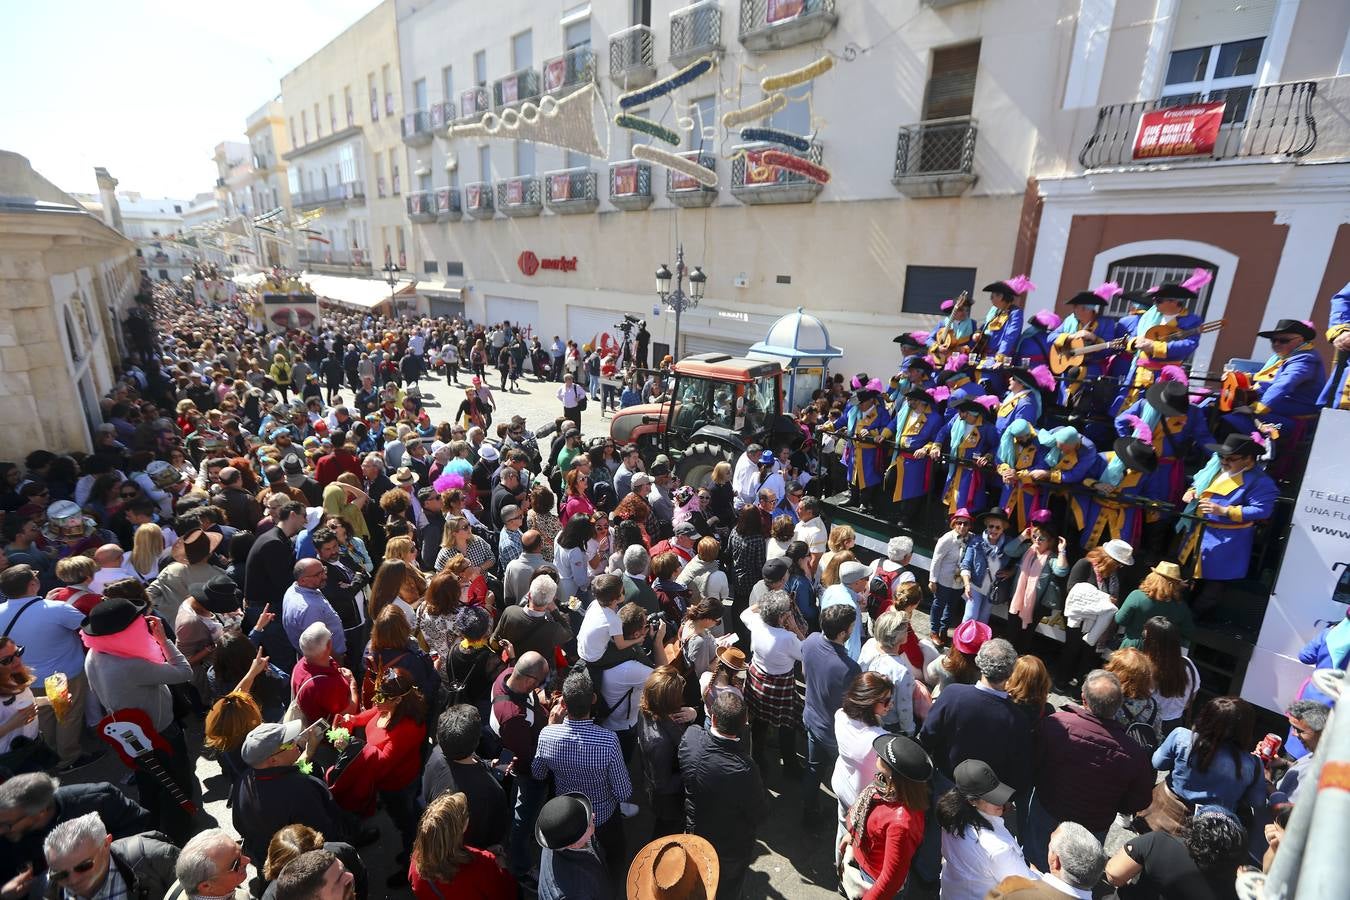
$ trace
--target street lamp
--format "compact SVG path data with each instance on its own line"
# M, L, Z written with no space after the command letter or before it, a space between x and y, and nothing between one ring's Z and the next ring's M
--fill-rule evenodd
M403 268L395 264L391 258L381 270L385 275L385 282L390 286L391 294L391 312L396 319L398 315L398 305L395 293L395 289L398 283L398 273L404 271Z
M682 244L677 247L676 269L673 274L664 262L655 274L657 285L657 293L661 301L675 312L675 331L672 357L678 357L682 314L685 310L697 307L704 297L707 280L706 274L697 265L691 273L686 268ZM683 284L687 274L689 285L689 292L685 293Z

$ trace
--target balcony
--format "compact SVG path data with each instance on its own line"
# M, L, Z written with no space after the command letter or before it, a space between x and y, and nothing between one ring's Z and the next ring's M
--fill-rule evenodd
M252 154L252 164L255 171L259 173L266 173L271 167L271 162L268 157L262 154Z
M618 209L630 211L644 210L652 205L654 198L652 190L651 167L648 163L636 160L627 160L610 164L610 203Z
M1079 161L1085 170L1111 168L1211 162L1224 159L1259 158L1282 160L1302 157L1313 150L1317 143L1317 125L1313 109L1317 82L1304 81L1257 87L1240 87L1109 106L1099 109L1094 131L1080 151ZM1140 122L1145 114L1191 104L1223 102L1222 120L1212 151L1204 154L1167 156L1135 155Z
M636 25L611 35L609 42L610 79L624 89L632 89L646 84L655 79L657 70L655 60L655 40L651 27L644 25Z
M437 214L434 205L434 195L429 191L419 191L408 194L405 200L405 205L408 216L411 222L420 224L433 223L437 220Z
M543 207L540 179L536 176L519 176L499 181L496 185L496 206L507 217L531 217L540 215Z
M494 195L493 184L486 182L476 182L465 185L464 205L469 217L477 219L492 219L495 215Z
M521 102L537 99L541 94L541 84L538 70L525 68L498 79L493 83L492 96L494 106L499 110Z
M446 101L432 104L428 112L429 127L432 134L444 137L448 137L447 127L456 119L456 104L452 101Z
M456 222L461 220L463 213L459 188L451 187L436 189L434 198L437 222Z
M555 95L568 93L577 88L595 81L595 55L589 46L581 46L545 61L542 70L543 92Z
M403 116L401 122L402 138L405 143L411 146L422 146L429 145L433 139L433 135L429 111L420 110Z
M459 96L458 121L463 122L477 122L483 114L492 110L489 91L486 87L474 87L461 92Z
M742 45L751 52L767 52L822 39L832 31L838 19L835 9L835 0L741 0L739 38Z
M768 150L776 150L804 158L818 165L822 164L823 153L821 145L813 143L808 151L801 153L772 144L756 143L733 147L733 152L743 149L747 152L732 159L731 192L742 204L753 205L812 202L823 189L823 184L805 176L780 167L763 165L760 160L761 154Z
M363 275L368 276L372 274L371 264L364 251L356 247L348 251L340 250L318 249L318 245L311 245L313 249L300 251L299 260L301 269L312 272L324 274Z
M977 128L974 120L963 117L928 121L900 128L892 183L903 194L911 198L952 197L961 195L973 185L978 177L973 172L973 165Z
M297 209L311 209L320 207L333 208L348 206L359 206L365 204L364 187L359 183L348 183L327 185L323 187L301 192L294 197L293 206Z
M557 214L569 214L588 213L596 210L599 204L597 172L584 167L546 173L544 177L545 189L545 202L548 208Z
M701 0L695 3L670 13L670 46L669 59L675 66L683 66L705 55L721 53L724 49L722 42L722 11L719 0Z
M707 207L715 203L719 189L706 187L693 178L672 169L667 169L667 177L666 196L673 205L686 208ZM700 166L716 172L716 158L709 152L695 150L677 154L685 159L697 162Z

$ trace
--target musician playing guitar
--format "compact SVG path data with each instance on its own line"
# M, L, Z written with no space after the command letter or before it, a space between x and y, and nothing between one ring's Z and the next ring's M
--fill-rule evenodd
M935 329L930 337L929 355L938 366L944 364L951 355L968 352L975 333L974 322L970 319L973 302L968 293L962 292L957 298L943 301L941 309L948 314L942 325Z
M1016 362L1017 347L1020 342L1024 319L1023 301L1027 292L1035 288L1025 274L988 284L981 290L990 294L991 308L972 341L975 354L1001 365L1010 365Z
M1101 310L1107 303L1107 299L1091 291L1082 291L1072 297L1068 302L1071 312L1050 335L1053 346L1063 351L1068 351L1075 342L1082 346L1113 341L1121 336L1115 319L1101 316ZM1087 355L1082 363L1080 380L1076 383L1065 380L1060 384L1061 402L1066 404L1081 385L1081 380L1100 378L1103 374L1111 353L1104 349Z
M1300 435L1294 431L1307 427L1318 413L1318 396L1327 381L1323 360L1312 344L1317 334L1309 324L1298 320L1281 319L1273 329L1258 332L1258 336L1270 339L1273 352L1264 365L1253 377L1254 401L1223 416L1222 421L1229 430L1248 435L1257 430L1257 421L1280 428L1282 438L1296 445Z
M1198 298L1197 292L1182 284L1166 283L1151 294L1153 305L1139 317L1130 346L1133 352L1115 408L1122 409L1136 402L1156 379L1157 372L1168 364L1182 364L1194 354L1200 339L1200 333L1182 334L1197 329L1202 323L1199 316L1187 313L1188 304Z

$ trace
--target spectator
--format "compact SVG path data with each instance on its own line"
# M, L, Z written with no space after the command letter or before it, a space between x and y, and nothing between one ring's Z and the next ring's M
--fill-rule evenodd
M661 666L654 670L643 687L637 731L648 801L654 815L653 838L682 832L684 824L684 790L677 761L679 747L684 733L697 714L694 709L683 705L685 680L673 666Z
M835 605L851 606L857 614L853 623L853 628L845 645L851 658L857 661L860 655L862 644L863 599L866 594L869 577L866 565L849 559L838 566L839 582L827 587L821 598L822 616L825 609Z
M1235 815L1247 809L1262 810L1266 804L1265 783L1261 760L1246 749L1252 746L1253 711L1245 701L1234 697L1215 697L1199 708L1191 728L1178 728L1168 736L1153 754L1152 768L1171 774L1166 781L1168 788L1190 809L1206 806L1220 807Z
M425 807L442 795L459 792L465 795L472 814L463 840L470 846L487 849L505 847L511 822L502 786L488 766L476 753L482 734L482 720L477 709L468 703L448 707L437 720L434 747L423 768L418 801Z
M559 795L548 802L539 813L536 835L541 848L537 894L538 900L612 900L614 894L609 885L609 875L593 839L595 833L594 818L590 802L583 794L573 792Z
M494 735L500 739L503 749L512 755L517 788L510 838L510 861L513 871L519 876L529 871L531 862L529 848L533 823L545 796L546 782L533 775L532 766L539 735L546 724L559 724L562 720L562 704L545 692L549 674L547 658L536 652L526 651L517 657L515 666L505 669L494 684L489 724Z
M46 836L43 847L48 869L47 880L54 894L67 898L136 897L163 897L175 880L175 864L180 852L177 847L148 835L137 835L114 840L95 811L61 823Z
M955 900L982 900L986 893L1005 877L1016 876L1033 879L1034 874L1024 861L1022 849L1004 824L1005 809L1014 794L1013 788L1001 782L988 764L978 760L967 760L956 767L954 787L939 798L936 808L936 818L942 830L942 889L943 897Z
M250 629L266 606L275 611L281 609L286 590L292 584L295 559L293 540L306 523L305 507L292 501L279 507L276 526L261 533L251 549L247 558L245 590L246 602L244 627ZM263 647L272 664L288 672L294 663L294 652L281 621L275 620L268 625L263 637Z
M275 900L341 900L353 896L355 876L333 852L325 849L302 853L285 866L279 874L275 883Z
M261 872L269 887L263 894L263 900L275 900L277 887L276 882L282 871L290 862L306 852L317 850L327 851L339 859L345 871L351 874L355 900L364 900L367 894L366 870L356 849L348 843L326 841L323 834L305 825L293 824L280 829L274 836L268 847L268 856Z
M248 879L248 867L251 861L231 835L222 829L215 828L201 832L186 842L178 855L175 866L176 882L168 889L182 891L180 895L189 898L207 897L231 900L247 900L248 892L236 890Z
M916 850L924 833L928 804L928 783L933 776L934 765L918 742L903 736L884 734L873 740L872 753L876 761L877 775L874 782L864 787L848 812L846 838L840 847L843 858L841 881L844 894L853 900L894 897L904 885Z
M297 644L301 657L291 674L291 692L302 718L307 724L322 718L331 722L337 715L355 713L359 706L359 692L352 672L342 667L333 654L332 633L328 625L320 620L307 627L300 635Z
M532 529L523 532L520 536L521 553L504 566L502 578L502 587L503 599L507 607L520 602L525 596L536 571L547 562L542 553L543 540L540 532Z
M566 614L557 607L556 599L559 585L550 575L540 574L530 582L522 605L507 606L502 612L493 635L493 641L499 644L503 641L508 641L517 656L533 650L548 659L554 658L556 650L569 642L574 635Z
M858 662L863 671L877 672L893 684L892 703L881 723L889 731L911 735L915 734L915 697L916 682L912 667L900 650L909 633L908 620L905 613L893 608L884 613L876 619L873 629L875 635L862 649Z
M346 651L345 630L342 620L322 592L327 580L327 568L320 559L306 558L296 562L293 567L294 582L285 592L282 604L282 620L284 630L292 648L299 651L301 634L311 625L320 622L328 627L334 658L340 663ZM327 539L324 543L331 543L334 539L326 529L320 529L319 534Z
M1141 648L1144 642L1143 630L1146 622L1154 616L1160 616L1173 622L1178 626L1183 641L1189 642L1194 628L1190 607L1180 598L1184 587L1179 565L1173 562L1163 561L1154 566L1137 589L1128 595L1115 614L1115 620L1124 630L1121 648Z
M1150 832L1130 839L1107 863L1105 869L1106 880L1116 887L1121 900L1156 897L1165 900L1205 900L1236 897L1235 886L1237 872L1246 861L1246 833L1236 819L1224 810L1207 809L1198 812L1184 824L1179 837L1163 832Z
M1199 674L1194 664L1182 651L1180 628L1172 620L1162 617L1154 617L1145 622L1143 632L1143 651L1152 664L1154 675L1154 697L1158 704L1159 737L1164 738L1182 724L1200 682Z
M748 700L751 713L753 753L762 772L765 767L765 747L768 727L776 727L784 775L801 776L797 758L797 736L803 712L803 702L796 689L795 666L802 660L801 635L794 616L795 606L782 590L774 590L767 593L760 603L752 605L741 614L741 619L751 636L752 657L750 666Z
M691 603L695 603L702 599L711 599L724 602L732 596L727 575L720 567L721 544L714 537L702 537L696 546L696 557L682 568L676 579L679 583L689 586L691 590Z
M1101 842L1081 825L1071 822L1064 822L1050 836L1048 855L1048 867L1037 881L1011 875L999 883L986 897L996 900L1012 897L1027 898L1058 898L1066 896L1089 900L1103 872L1105 860Z

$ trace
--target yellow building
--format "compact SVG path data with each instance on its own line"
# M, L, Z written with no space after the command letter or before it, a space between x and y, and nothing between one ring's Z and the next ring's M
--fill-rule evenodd
M99 400L114 383L114 367L120 359L121 323L139 285L140 274L134 243L33 170L25 156L0 150L0 304L0 459L19 460L38 447L63 452L92 449L92 431L102 421ZM110 199L117 182L100 169L98 175L101 194Z

